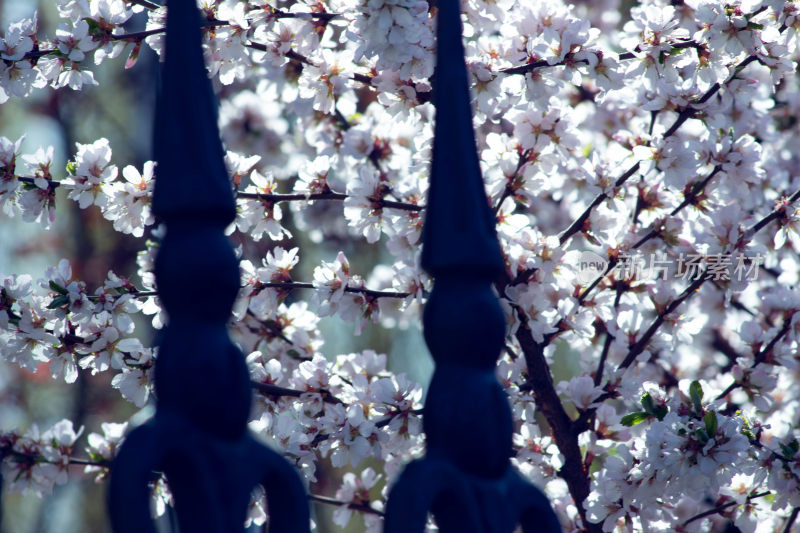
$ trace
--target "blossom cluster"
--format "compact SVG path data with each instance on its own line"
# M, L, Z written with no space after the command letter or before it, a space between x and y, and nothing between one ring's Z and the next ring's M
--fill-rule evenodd
M34 373L42 366L48 367L51 377L73 383L77 380L79 371L89 371L94 374L111 370L117 371L111 383L126 398L141 407L146 403L151 387L151 376L155 349L143 345L140 339L134 336L135 324L132 316L142 311L143 306L132 283L111 272L101 286L91 293L84 282L74 280L68 260L63 260L55 267L49 268L44 277L34 282L29 275L15 275L3 277L0 289L0 356Z
M790 530L800 507L797 368L800 349L800 83L796 72L800 3L782 0L642 1L625 14L617 0L586 3L463 0L462 15L479 159L508 271L495 285L508 319L506 346L496 371L512 402L516 468L546 491L566 531L711 531L731 521L744 532ZM228 233L268 248L261 257L242 247L241 287L230 329L246 356L257 398L251 428L274 443L312 483L326 461L347 471L337 492L324 495L339 506L333 520L343 526L359 511L370 530L378 531L386 494L403 463L423 452L419 386L392 372L387 356L371 351L328 355L319 322L333 316L354 324L356 334L370 328L415 325L432 283L418 265L435 116L431 101L436 5L422 0L332 0L273 3L260 0L200 0L208 75L222 88L219 123L238 214ZM152 270L162 230L154 224L150 204L157 167L113 164L110 143L104 139L78 144L64 172L53 168L53 148L23 154L21 141L0 137L0 204L6 214L51 227L59 195L100 212L118 231L143 239L137 284L111 273L93 292L61 262L36 283L26 274L0 277L0 356L33 371L46 362L53 377L74 382L78 372L116 372L113 385L139 407L147 401L156 351L135 336L133 315L144 312L158 329L165 323ZM35 18L13 23L0 38L0 102L39 90L96 83L88 67L131 49L126 66L132 68L144 44L161 55L167 6L120 0L58 0L62 23L53 39L41 35ZM698 261L691 276L628 276L626 257L655 257L674 266L691 257L744 257L742 268L752 269L758 257L758 276L715 276L710 261ZM375 250L371 270L359 271L353 255L324 247L344 240ZM30 466L18 482L32 488L50 486ZM292 239L300 232L324 249L317 257ZM258 524L269 518L256 498L249 517ZM600 260L589 274L579 266L586 253ZM128 31L134 17L146 18L146 32ZM530 366L547 369L552 379L536 380ZM103 460L113 455L114 445L96 444ZM30 457L52 453L30 444ZM108 428L106 440L119 439L120 429ZM167 486L160 486L161 504L169 503Z

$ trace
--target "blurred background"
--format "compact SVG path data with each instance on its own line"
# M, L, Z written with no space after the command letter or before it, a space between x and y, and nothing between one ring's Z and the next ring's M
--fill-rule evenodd
M121 61L111 61L93 70L100 85L79 91L44 89L24 100L12 99L0 106L0 134L14 141L24 135L21 153L31 153L41 146L55 147L54 178L64 178L66 161L75 153L75 142L88 143L106 136L113 146L115 160L140 167L150 151L150 118L153 99L153 78L155 62L151 54L143 54L136 70L124 71ZM84 210L57 193L57 221L50 230L0 213L0 275L29 273L34 279L42 277L46 268L65 258L69 260L76 278L86 280L91 291L105 279L109 269L126 276L134 276L136 271L135 256L143 243L114 231L96 207ZM137 410L110 387L111 375L82 373L73 385L51 380L47 368L41 368L35 374L0 361L0 430L16 429L23 431L35 423L43 430L63 418L71 419L76 427L86 427L75 449L82 453L89 432L101 432L100 423L107 421L123 422ZM70 484L55 487L53 494L43 498L8 492L4 486L2 528L3 533L31 533L84 531L107 532L104 485L94 483L77 468L71 472ZM0 0L0 31L5 31L8 25L37 11L41 35L53 37L59 20L54 1ZM143 27L145 22L142 17L137 23ZM146 323L140 330L146 335Z

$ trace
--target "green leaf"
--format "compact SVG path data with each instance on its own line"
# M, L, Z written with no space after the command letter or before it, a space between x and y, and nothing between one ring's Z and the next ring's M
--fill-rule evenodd
M89 35L95 35L104 33L99 23L99 22L89 17L84 17L82 20L86 21L89 27Z
M646 413L650 416L657 417L659 421L663 420L664 416L668 413L667 407L663 405L657 405L649 393L644 393L641 398L641 403Z
M797 454L798 450L798 439L794 439L787 444L778 444L781 450L783 455L788 458L793 458Z
M60 295L53 300L47 307L49 309L54 309L59 308L65 305L70 303L70 299L68 295Z
M101 455L95 452L87 450L88 456L88 457L91 461L100 462L105 460L105 458Z
M715 412L710 411L705 414L704 419L705 426L707 435L712 437L716 434L718 426L717 418Z
M624 425L630 427L638 424L646 420L651 416L645 412L636 412L629 414L622 417L621 422Z
M657 414L655 404L650 394L646 393L641 396L641 404L647 414L654 416Z
M49 282L49 286L52 290L61 294L64 295L68 294L68 292L65 288L54 281L50 280Z
M704 445L708 442L709 438L705 431L702 429L696 429L694 432L696 437L697 437L698 442L702 445Z
M695 410L698 414L702 413L702 405L703 391L699 381L694 380L690 385L689 390L691 400L693 404Z

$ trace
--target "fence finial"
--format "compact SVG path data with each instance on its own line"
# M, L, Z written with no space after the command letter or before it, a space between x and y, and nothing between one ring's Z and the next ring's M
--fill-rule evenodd
M433 84L436 119L433 158L423 238L422 264L435 278L434 288L424 310L423 321L425 340L437 365L426 398L423 419L427 449L425 457L408 465L391 491L387 507L385 533L423 533L429 512L433 514L443 533L511 533L519 523L526 533L559 533L560 525L545 496L511 467L513 421L507 396L493 373L504 343L506 329L505 316L491 285L505 267L495 228L495 221L488 204L476 152L458 0L438 0L437 66Z
M152 420L129 433L112 465L109 492L110 517L114 533L156 533L150 515L150 483L159 471L165 474L174 499L180 530L194 533L242 533L252 492L257 485L262 485L267 494L270 533L308 533L310 525L308 499L298 473L282 456L258 443L246 430L252 396L249 375L243 354L228 338L227 324L240 284L238 261L223 230L235 217L235 204L217 128L215 99L203 60L199 15L194 0L170 0L167 21L166 58L158 103L154 138L157 168L153 207L155 213L168 228L157 255L155 271L161 301L170 319L162 333L155 370L157 409Z
M423 233L422 267L435 276L444 270L483 270L496 276L504 271L503 259L496 237L495 222L485 194L475 142L466 66L465 66L459 5L457 1L440 1L438 5L437 63L433 81L433 100L436 111L435 133L426 218Z

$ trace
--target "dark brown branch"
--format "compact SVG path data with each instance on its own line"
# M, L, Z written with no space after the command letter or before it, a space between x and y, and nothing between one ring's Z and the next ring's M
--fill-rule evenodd
M334 396L328 390L318 390L302 391L283 387L272 384L264 383L255 381L251 381L252 387L260 393L267 396L280 397L293 397L300 398L303 394L314 393L320 394L324 402L339 404L344 404L344 402Z
M599 386L601 382L604 370L606 360L612 343L615 338L608 332L606 332L604 343L602 350L600 359L595 374L594 378L594 382L595 386Z
M277 10L274 11L272 16L277 19L292 18L304 19L309 18L325 22L329 22L334 19L340 17L341 15L337 13L319 12L296 13Z
M527 380L523 387L532 390L536 406L545 417L551 429L553 437L564 459L564 464L558 473L566 482L586 531L594 533L603 531L599 525L588 522L583 504L590 492L589 476L583 460L577 436L573 431L573 425L561 402L555 389L551 373L544 354L544 344L535 341L527 324L527 318L522 310L517 309L517 314L521 324L516 334L524 355L527 366Z
M754 360L750 367L752 369L756 367L759 364L763 363L777 344L789 331L791 327L791 315L785 319L781 328L777 334L755 355ZM734 390L742 386L743 383L735 382L730 385L715 398L718 400L724 398Z
M694 184L678 206L677 206L670 212L670 216L674 216L689 205L692 205L696 202L699 195L710 181L714 177L722 170L722 166L718 165L714 167L711 173L702 180ZM654 229L650 229L648 233L633 245L631 249L637 249L651 239L657 236L658 232Z
M604 192L599 194L577 219L562 234L559 238L562 245L574 234L583 229L584 225L588 220L592 210L606 199L607 195ZM690 118L694 117L699 110L692 105L689 105L678 112L678 117L664 134L661 138L665 139L675 134L681 125ZM615 189L624 184L640 167L640 163L638 162L633 165L621 176L615 181ZM694 104L703 104L721 89L722 85L720 83L716 83L703 94ZM735 73L730 76L723 84L726 84L733 80L741 69L753 61L757 60L757 56L751 55L746 58L737 68Z
M376 427L384 427L390 424L395 417L400 416L405 413L401 411L397 411L392 413L388 413L386 417L374 423ZM421 408L413 409L407 412L411 414L419 416L423 415L424 410Z
M505 188L494 209L495 216L497 215L505 199L514 194L513 183L518 177L520 171L526 163L531 151L532 150L527 150L520 153L515 171L511 177L506 178L507 182Z
M351 78L355 81L371 86L373 79L373 77L369 75L358 73L354 73Z
M321 503L339 506L346 505L350 508L357 511L383 516L384 513L371 507L368 503L360 503L340 501L326 496L309 494L309 500ZM11 449L5 449L2 454L5 458L12 457L19 457L25 460L38 463L61 464L47 459L43 455L21 452ZM104 468L111 468L111 461L92 461L92 460L69 457L69 464L88 466L92 466Z
M300 201L331 200L342 201L351 196L343 193L329 192L311 193L289 193L285 194L273 193L268 194L262 193L236 192L237 198L267 201L275 203L293 201ZM392 200L372 198L367 198L370 202L374 203L376 208L388 208L415 212L419 212L425 209L425 206L411 203ZM34 177L16 177L20 182L34 184ZM48 180L49 187L53 189L61 187L61 181Z
M568 53L562 61L552 64L545 60L535 60L523 65L515 66L500 70L500 72L508 74L525 74L539 68L561 66L579 63L588 65L588 61L584 59L575 59L575 53ZM679 41L671 44L673 49L683 49L688 48L705 49L705 45L692 41ZM636 57L635 53L641 51L638 45L634 52L624 52L617 57L621 61L632 59ZM586 52L594 52L591 50L586 50Z
M789 198L783 199L779 202L779 205L774 208L771 213L763 218L751 227L749 232L756 233L771 222L785 216L785 211L788 206L800 199L800 189L791 196Z
M800 198L800 189L791 196L781 201L779 205L745 232L745 235L752 235L765 227L771 222L785 216L785 209ZM722 168L718 164L708 176L701 181L696 183L685 196L682 202L670 212L670 216L674 216L687 206L695 203L698 197L709 182ZM603 274L597 277L579 296L578 301L583 302L591 291L596 287L603 278L611 272L616 265L616 260L610 260ZM655 229L651 229L648 233L633 245L631 249L637 249L653 238L660 235ZM732 303L736 308L753 315L752 311L744 307L739 301ZM591 205L583 214L588 218Z
M42 455L18 451L11 448L7 448L0 453L0 456L5 458L12 457L18 457L28 461L32 461L38 463L44 463L60 465L61 463L50 460ZM88 459L84 459L73 457L69 457L68 462L71 464L85 466L94 466L103 468L107 468L111 466L111 461L96 461Z
M124 296L127 294L129 294L137 298L143 298L147 297L158 296L158 291L143 291L135 290L130 292L116 295L112 295L104 294L103 297L108 298L108 297L117 298ZM87 298L91 301L97 301L102 297L98 295L87 295Z
M350 123L338 107L339 106L334 106L334 115L342 130L345 131L349 130L352 126ZM373 158L370 158L370 160L373 164L377 164Z
M782 533L791 533L793 525L797 518L800 511L800 507L794 507L790 515L787 519L785 526Z
M308 18L327 21L340 16L339 14L331 13L292 13L276 11L273 16L278 19L283 18L293 18L304 19ZM152 35L166 32L166 26L144 31L124 34L110 35L113 40L125 40L134 41L141 40ZM231 25L229 21L221 20L209 20L202 23L205 28L228 26ZM144 0L126 0L143 5ZM146 2L155 7L147 9L155 9L159 7Z
M704 272L696 279L674 300L660 313L651 325L634 345L630 347L629 351L625 358L618 367L618 370L626 368L643 352L649 342L663 323L668 315L672 313L685 301L693 295L708 278L707 272Z
M147 9L151 10L155 10L159 8L160 6L147 0L125 0L129 3L139 5L146 8Z
M594 208L601 204L608 197L605 192L600 193L584 211L559 237L559 241L562 245L573 235L579 231L581 231L588 220ZM627 181L640 167L640 163L638 162L632 166L621 176L615 181L615 188L619 187Z
M366 513L380 516L384 516L383 512L373 508L367 503L363 503L347 502L324 496L319 495L309 494L309 500L330 505L341 506L345 505L354 510Z
M739 503L735 500L720 505L691 517L682 524L684 528L689 524L697 520L720 513L731 507L739 505ZM747 497L747 501L765 496L771 493L769 491L765 491Z
M258 200L266 201L276 203L280 202L295 201L335 200L342 201L348 198L348 194L332 192L283 194L273 193L269 194L240 192L236 194L238 198ZM423 211L424 206L410 203L383 199L371 198L367 199L376 205L376 207L396 209L415 212Z
M375 290L357 287L352 287L348 286L344 290L349 293L360 294L374 298L386 297L391 298L406 298L413 295L411 293L403 292ZM322 288L319 289L309 282L271 282L260 284L259 288L297 289L312 289L325 290Z

